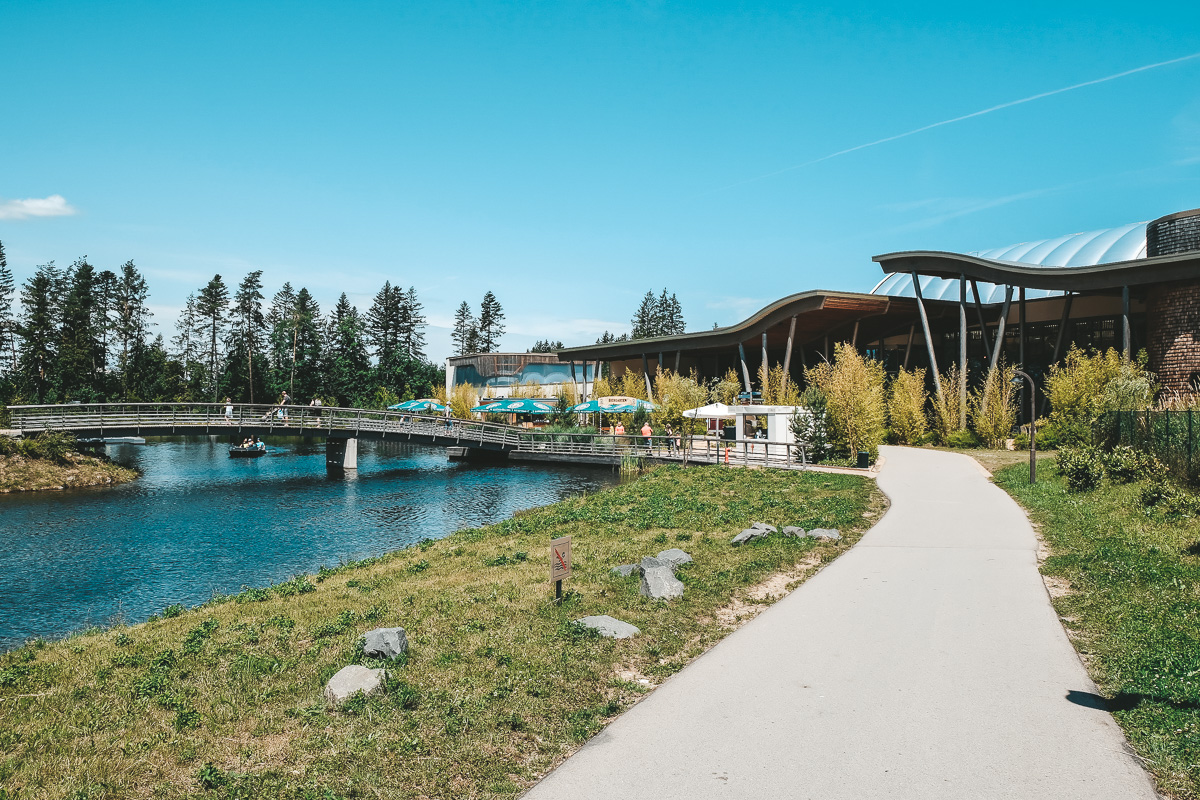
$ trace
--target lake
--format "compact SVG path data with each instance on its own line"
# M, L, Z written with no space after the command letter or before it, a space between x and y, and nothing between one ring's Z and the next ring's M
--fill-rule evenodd
M393 443L359 441L359 470L337 475L326 472L323 440L269 440L270 454L256 459L229 459L227 443L215 436L148 440L146 445L109 445L107 454L117 462L143 470L142 478L119 487L0 495L0 651L35 637L56 638L93 625L140 622L171 604L196 605L218 595L283 581L297 574L381 554L459 530L498 522L517 512L615 484L619 476L610 468L449 463L444 450Z

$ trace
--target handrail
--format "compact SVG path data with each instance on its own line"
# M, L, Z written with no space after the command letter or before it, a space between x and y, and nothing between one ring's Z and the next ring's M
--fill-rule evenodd
M84 404L8 406L13 427L22 431L71 430L91 431L132 428L145 433L161 428L173 433L196 429L239 427L266 427L271 433L290 434L308 431L327 434L343 433L357 436L365 433L427 438L447 445L466 442L474 446L491 446L510 451L553 455L598 457L615 460L627 457L691 463L723 463L794 468L807 466L803 446L758 439L727 440L685 435L643 437L637 430L622 434L547 432L499 423L451 418L440 415L329 406L281 406L277 404L175 403L92 403Z

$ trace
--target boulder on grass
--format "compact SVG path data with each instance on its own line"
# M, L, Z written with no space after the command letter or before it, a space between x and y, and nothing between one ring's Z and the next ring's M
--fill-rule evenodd
M809 536L820 539L839 540L842 538L839 530L835 529L830 529L818 528L808 532Z
M655 558L659 561L664 563L674 569L684 564L693 563L693 558L686 552L678 548L673 548L658 553Z
M638 569L638 565L630 564L626 564L624 565L620 565L612 568L612 572L622 577L628 577Z
M337 672L329 681L324 690L324 697L334 706L340 705L357 694L361 693L367 697L382 692L385 671L381 669L371 669L358 665L349 665Z
M378 628L367 632L364 636L363 652L365 656L375 658L396 659L407 651L408 645L405 630L399 626L392 628Z
M803 538L808 535L804 529L796 526L785 526L782 532L784 536L796 538Z
M666 562L654 557L647 556L643 557L639 565L639 569L642 570L661 567L669 567L670 565Z
M755 522L749 527L756 529L762 530L771 533L775 533L779 530L774 526L765 523L759 522Z
M593 615L576 620L577 623L596 630L604 637L619 639L630 638L641 632L636 626L616 619L608 615Z
M742 531L731 540L731 545L738 546L757 538L762 538L768 535L768 531L758 528L749 528Z
M674 575L673 570L668 566L659 566L641 570L641 577L640 594L651 599L662 600L681 597L684 591L684 586Z

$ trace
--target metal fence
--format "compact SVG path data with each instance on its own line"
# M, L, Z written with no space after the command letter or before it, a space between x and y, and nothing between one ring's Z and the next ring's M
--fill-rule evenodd
M1200 477L1200 417L1191 410L1164 411L1121 411L1107 412L1100 417L1094 429L1095 443L1106 448L1126 445L1151 454L1158 458L1174 476L1186 481L1197 482Z

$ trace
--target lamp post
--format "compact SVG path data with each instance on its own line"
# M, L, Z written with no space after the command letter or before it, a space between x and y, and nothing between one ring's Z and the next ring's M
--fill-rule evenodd
M1034 382L1030 375L1020 369L1014 369L1016 375L1012 380L1013 386L1019 386L1022 379L1028 383L1030 403L1030 477L1030 484L1036 483L1036 423Z

